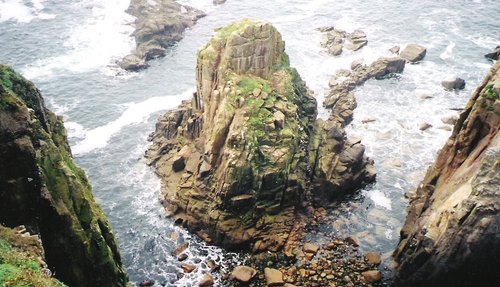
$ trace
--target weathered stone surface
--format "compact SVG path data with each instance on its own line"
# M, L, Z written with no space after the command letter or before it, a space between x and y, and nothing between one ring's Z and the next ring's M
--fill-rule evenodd
M238 282L246 283L250 282L251 279L257 274L257 270L247 266L236 266L231 273L230 278L230 279L240 281Z
M447 90L460 90L465 88L465 80L462 79L457 77L457 78L450 80L446 80L441 82L441 85Z
M321 43L321 46L327 49L328 53L334 56L339 56L342 52L344 47L352 51L356 51L367 45L368 42L366 34L360 30L356 30L351 33L348 33L342 30L338 30L333 27L324 27L316 29L324 33L324 38Z
M90 185L84 172L75 165L66 137L66 132L62 119L47 109L39 90L31 83L8 67L0 65L0 221L10 227L25 225L28 231L41 237L47 263L58 279L70 286L125 286L127 279L123 269L113 234L105 215L94 200Z
M276 269L270 268L265 268L264 271L264 275L266 282L267 286L281 286L284 284L282 272Z
M409 62L414 63L422 60L425 56L427 51L426 48L420 45L416 44L409 44L402 51L401 50L400 57L408 61Z
M346 48L353 51L356 51L368 44L367 36L366 35L363 31L359 30L356 30L351 33L347 35L345 45Z
M499 133L500 123L500 63L496 63L483 82L476 90L459 118L447 143L439 153L435 163L428 171L410 204L406 221L401 231L401 239L394 256L399 265L395 275L394 286L492 286L496 286L500 281L500 274L497 269L500 263L500 233L498 232L500 224L500 172L500 137Z
M399 57L381 57L370 65L370 74L377 79L382 79L386 76L395 73L400 73L404 70L405 64L405 60Z
M362 272L363 279L368 283L374 283L380 281L382 278L380 271L376 270L370 270L368 271Z
M157 0L153 1L143 0L132 0L126 12L136 17L134 35L136 42L136 49L132 54L128 55L118 62L118 65L125 70L136 71L150 67L146 62L152 59L165 56L166 48L172 45L173 43L182 39L184 31L195 24L199 18L206 15L202 12L192 7L180 4L173 0Z
M390 52L394 54L399 54L400 48L399 46L394 46L390 48L389 51Z
M230 248L250 248L257 252L267 250L276 251L284 246L302 208L312 204L312 198L321 193L331 199L363 184L366 178L364 158L358 154L364 152L358 143L350 143L345 140L343 129L339 132L340 139L330 139L328 133L330 126L316 121L317 106L295 69L291 68L279 33L270 23L253 21L246 19L217 30L211 41L199 50L197 68L197 91L191 102L184 102L181 106L162 117L152 138L153 143L147 155L163 180L165 188L165 204L169 214L179 223L195 232L206 240ZM185 162L184 172L172 172L172 166L181 156ZM191 152L182 154L181 148L189 147ZM335 163L337 168L330 168Z

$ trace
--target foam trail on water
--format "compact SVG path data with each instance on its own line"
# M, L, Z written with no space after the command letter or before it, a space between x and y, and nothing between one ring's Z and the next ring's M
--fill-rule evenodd
M373 191L369 191L369 196L371 200L376 204L374 205L380 206L387 209L387 210L391 210L392 209L391 204L391 200L382 192L378 190L371 190Z
M453 49L455 47L455 43L454 42L450 42L450 43L446 48L444 52L440 54L440 58L444 60L448 59L452 57Z
M132 50L134 45L134 40L130 35L134 29L130 24L134 18L125 12L129 4L129 0L108 0L106 1L94 1L88 5L92 5L92 17L83 24L76 24L70 29L69 38L64 42L64 46L70 50L65 54L39 60L26 68L23 73L27 78L34 79L48 77L52 75L55 70L65 70L78 73L93 70L93 69L105 67L124 56Z
M12 20L21 23L28 23L35 19L52 19L56 17L56 15L43 13L42 11L44 8L43 4L44 0L34 0L28 5L25 4L24 1L18 0L0 0L0 22Z
M127 104L128 107L119 118L107 124L85 132L85 138L74 146L72 150L75 155L81 155L97 149L105 147L110 139L119 132L126 126L147 121L150 115L153 113L175 107L184 99L188 98L195 90L188 90L181 95L156 97L151 98L139 103L133 103Z

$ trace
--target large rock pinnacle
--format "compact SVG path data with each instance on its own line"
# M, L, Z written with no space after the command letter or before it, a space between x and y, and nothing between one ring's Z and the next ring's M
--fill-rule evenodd
M177 109L168 113L162 117L152 138L153 143L147 155L164 182L166 208L176 221L193 230L205 240L228 247L251 247L256 251L280 249L286 243L298 211L312 203L313 186L320 188L325 182L332 183L330 193L339 193L344 190L334 189L352 178L344 175L352 166L342 168L342 175L331 171L327 174L318 172L323 152L333 153L344 150L345 142L343 130L337 140L327 141L323 123L316 123L317 104L315 100L309 93L296 70L290 67L281 35L270 23L246 19L217 30L209 43L199 50L197 66L197 90L191 102L185 102ZM362 155L350 162L357 169L363 170L367 160ZM371 178L367 175L359 177L353 187Z

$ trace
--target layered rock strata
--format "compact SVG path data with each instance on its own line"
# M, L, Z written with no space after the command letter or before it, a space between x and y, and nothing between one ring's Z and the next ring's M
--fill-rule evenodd
M151 138L153 143L146 154L163 180L165 193L164 200L169 214L180 224L194 231L204 240L231 248L239 247L251 248L255 251L277 250L283 247L294 225L299 212L312 203L314 198L333 198L351 190L373 179L374 175L365 168L370 164L357 144L346 140L344 130L338 130L336 123L316 121L317 107L315 99L310 95L296 70L290 67L281 34L269 23L249 20L243 20L218 30L208 44L199 50L197 66L197 90L191 101L186 101L178 108L161 117Z
M436 162L428 171L410 204L406 221L401 231L401 240L394 255L399 264L393 286L500 286L500 275L497 268L500 263L500 188L500 131L500 63L496 63L484 81L476 90L458 120L451 136L438 155Z
M0 223L10 227L25 225L28 231L41 237L47 263L58 279L70 286L125 286L127 281L114 237L106 217L94 200L89 183L83 171L75 165L66 137L66 132L61 118L57 116L46 108L39 90L31 83L8 67L0 65Z
M152 59L165 56L166 49L175 42L181 40L186 29L193 26L199 18L206 16L203 12L192 7L180 4L173 0L157 0L153 1L145 0L131 0L129 7L126 12L135 17L135 30L132 35L134 36L136 43L136 49L131 53L118 62L119 66L126 70L136 71L147 68L150 65L146 62Z

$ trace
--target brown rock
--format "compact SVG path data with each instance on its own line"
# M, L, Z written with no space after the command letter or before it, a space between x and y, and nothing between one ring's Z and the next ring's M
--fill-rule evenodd
M312 243L305 243L303 247L303 250L305 253L309 253L316 254L316 253L319 249L320 248L316 245Z
M360 243L359 238L358 238L355 236L350 236L346 238L345 241L356 247L360 246Z
M280 286L284 284L282 272L276 269L269 268L265 268L264 270L264 274L267 286Z
M371 271L366 271L361 273L365 282L370 283L374 283L379 282L382 278L380 271L376 270L369 270Z
M240 281L238 282L246 283L250 282L251 279L257 274L257 270L247 266L238 266L233 269L233 270L230 276L230 279Z
M400 54L400 57L412 63L414 63L420 61L425 57L426 53L426 48L420 45L416 44L409 44L403 50Z
M405 60L399 57L382 57L373 62L370 66L370 75L378 79L382 79L386 76L395 73L400 73L404 70L405 64Z
M185 273L190 273L196 269L196 265L187 263L183 263L182 265L181 263L181 267Z
M366 257L367 263L371 264L378 265L381 263L381 257L379 253L377 252L368 252L366 255Z
M394 46L390 48L389 51L394 54L398 54L400 50L400 47L398 46Z
M214 277L207 273L204 273L198 284L199 287L205 287L212 286L215 284Z

